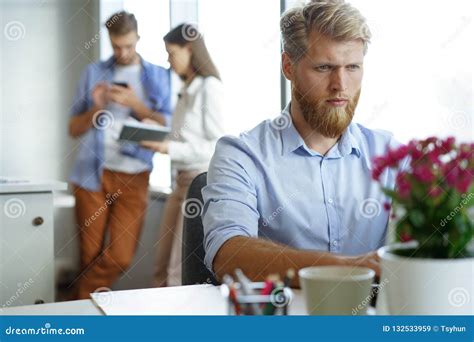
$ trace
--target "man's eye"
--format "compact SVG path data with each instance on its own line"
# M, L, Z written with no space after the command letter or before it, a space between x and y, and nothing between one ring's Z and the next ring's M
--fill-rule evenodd
M332 68L328 65L320 65L322 66L318 66L314 69L317 71L323 72L326 71L328 71Z
M355 64L353 65L349 65L347 68L350 70L356 70L360 69L360 66Z

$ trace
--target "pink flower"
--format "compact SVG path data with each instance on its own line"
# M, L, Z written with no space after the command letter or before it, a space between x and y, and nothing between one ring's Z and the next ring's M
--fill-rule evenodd
M386 157L385 162L387 167L396 167L398 162L398 159L397 159L395 154L393 150L389 150Z
M379 168L374 168L374 170L372 172L372 179L374 179L374 180L378 181L382 172L383 171Z
M451 162L447 164L443 170L447 184L451 187L455 187L459 176L461 171L460 167L457 165L453 165L453 163Z
M465 143L464 143L460 145L459 150L458 158L463 159L470 160L468 159L473 158L474 154L474 143L469 144Z
M415 162L420 159L423 155L423 154L419 147L419 143L415 140L413 140L409 142L408 147L408 151L412 158L412 163Z
M402 198L406 198L410 195L411 189L411 185L409 181L407 179L407 174L403 172L398 174L396 178L396 182L397 188L399 193Z
M430 167L422 164L415 167L413 171L413 175L420 181L424 183L430 183L435 180L435 176L432 171Z
M389 153L393 159L397 164L404 158L407 156L409 151L409 147L405 145L401 145L401 146L396 149L397 150L389 151Z
M412 240L412 236L406 232L401 232L400 237L400 241L403 242L407 242Z
M472 151L462 150L459 153L459 158L462 159L468 159L473 153Z
M466 170L463 170L460 175L456 182L455 187L458 192L462 194L467 193L468 190L472 182L473 177L471 173Z
M374 180L378 180L383 172L386 168L394 168L398 167L400 161L408 155L409 151L409 147L405 145L402 145L395 149L389 149L386 156L378 156L373 159L373 166L372 177Z
M451 136L442 141L441 145L441 149L444 150L444 153L447 153L452 150L455 143L455 138Z
M387 166L386 161L384 157L379 156L374 158L373 162L374 168L373 166L372 177L373 179L378 181L381 174L382 174L386 167Z
M436 147L432 151L428 153L428 158L433 164L438 165L441 163L439 158L442 153L441 149Z
M433 186L429 191L428 194L431 198L435 198L442 194L442 189L437 186Z

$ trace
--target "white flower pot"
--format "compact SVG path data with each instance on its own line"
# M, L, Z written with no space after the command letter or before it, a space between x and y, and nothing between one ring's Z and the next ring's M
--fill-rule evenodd
M377 302L377 314L402 315L474 315L474 258L456 259L433 259L411 258L396 255L390 252L401 245L394 245L381 248L378 253L381 258L381 274L379 292Z

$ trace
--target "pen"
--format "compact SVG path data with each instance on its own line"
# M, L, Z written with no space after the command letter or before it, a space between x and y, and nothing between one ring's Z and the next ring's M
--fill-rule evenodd
M290 268L291 269L288 269L287 273L284 278L284 284L283 282L284 287L283 287L284 289L288 287L289 287L290 284L295 275L295 273L294 269ZM287 315L288 313L288 307L289 303L285 303L287 304L283 307L283 315Z
M284 287L289 287L290 284L292 279L293 279L295 275L295 270L293 268L289 268L284 278Z
M223 283L227 285L229 289L229 299L233 302L235 310L235 314L238 315L241 313L240 306L237 300L237 296L234 282L232 277L227 274L223 276Z
M244 274L242 270L240 268L235 270L235 274L239 283L240 283L244 295L252 295L254 294L252 289L251 282ZM262 314L261 310L258 304L256 303L250 303L249 307L248 305L250 315L251 314L258 315Z
M265 295L270 296L274 288L275 288L274 283L271 279L269 276L265 282L265 285L261 293L261 295ZM274 311L274 307L271 301L263 305L263 315L272 315Z

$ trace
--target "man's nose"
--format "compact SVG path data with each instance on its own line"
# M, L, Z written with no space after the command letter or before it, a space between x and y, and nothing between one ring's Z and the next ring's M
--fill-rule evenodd
M334 91L341 92L346 90L347 88L347 83L345 71L343 68L338 68L332 71L331 79L331 83L330 86L332 91Z

